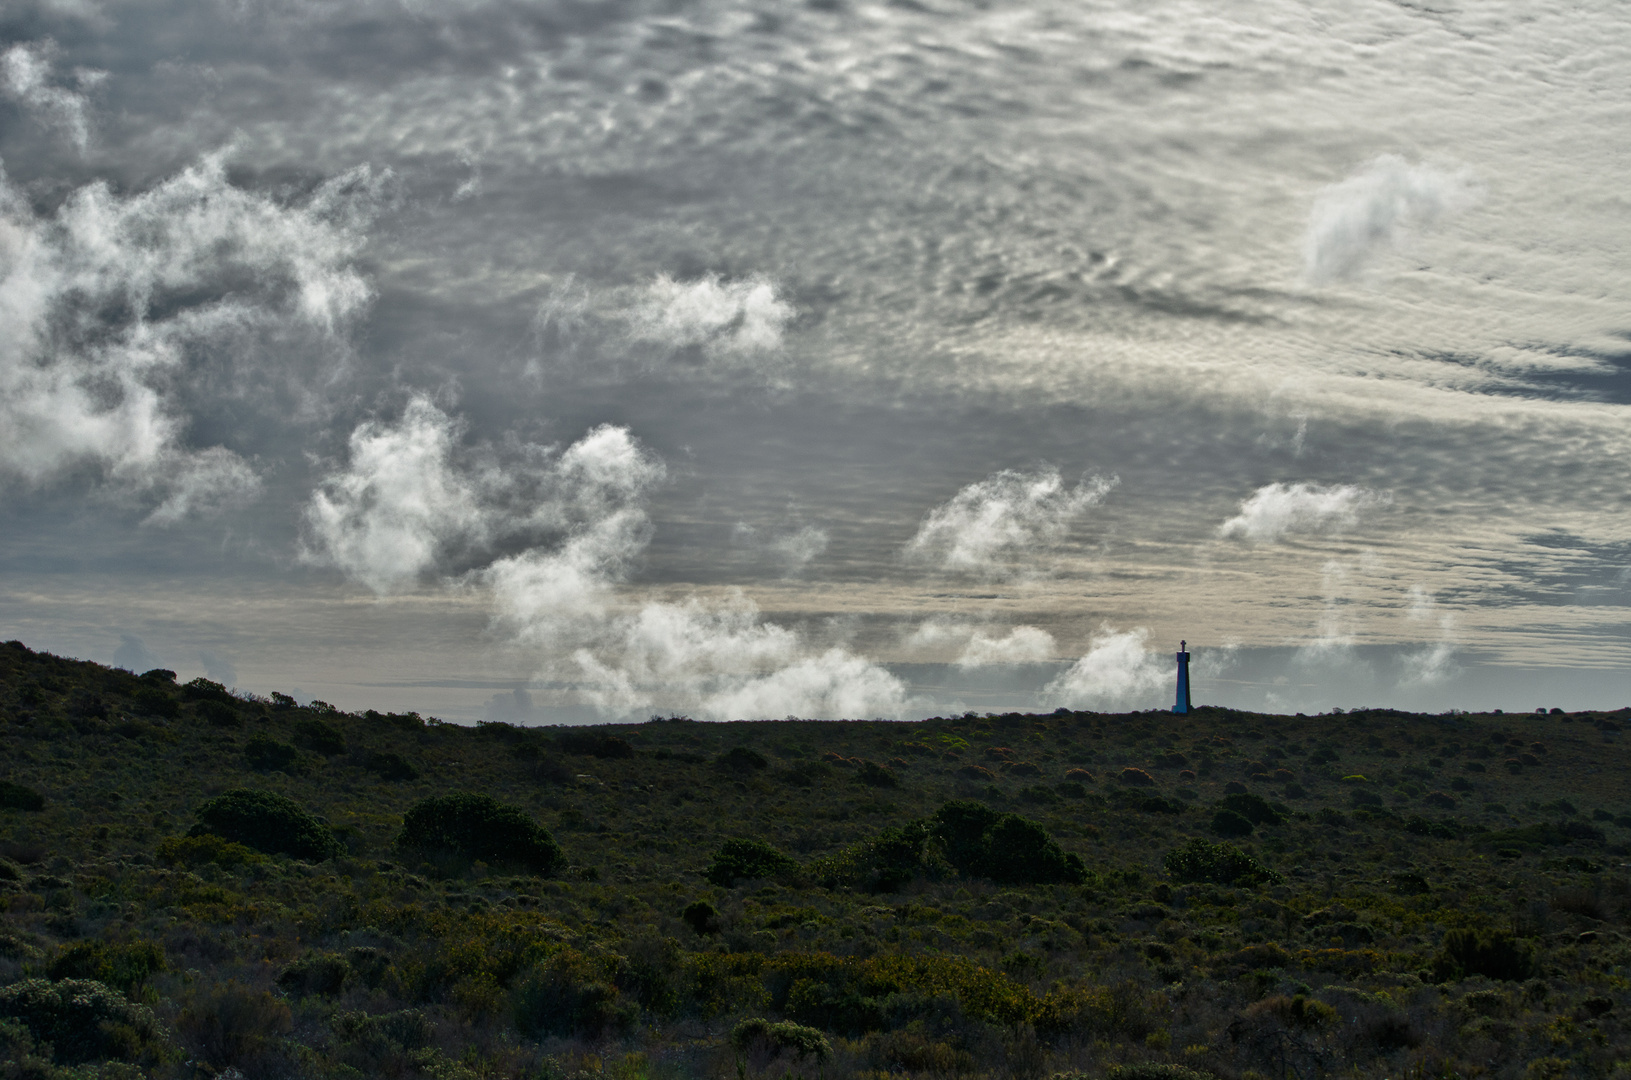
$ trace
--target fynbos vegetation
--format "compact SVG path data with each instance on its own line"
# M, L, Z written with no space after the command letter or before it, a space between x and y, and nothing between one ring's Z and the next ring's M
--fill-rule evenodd
M0 1077L614 1078L1160 1080L1314 1080L1318 1077L1622 1078L1631 1073L1625 1014L1631 1007L1631 807L1619 713L1415 716L1375 709L1316 717L1275 717L1204 708L1192 714L965 715L910 724L799 721L705 725L681 719L586 729L462 728L419 717L243 696L162 670L136 676L7 644L0 657Z

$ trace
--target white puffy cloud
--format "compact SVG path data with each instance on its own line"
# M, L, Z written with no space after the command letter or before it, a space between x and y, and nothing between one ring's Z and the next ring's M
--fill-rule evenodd
M1475 185L1465 172L1449 172L1424 164L1412 164L1397 155L1383 154L1342 181L1324 188L1315 199L1304 240L1305 274L1311 282L1320 283L1355 277L1376 250L1395 243L1410 230L1424 228L1475 200Z
M422 395L414 396L394 425L371 419L359 425L350 437L348 464L327 474L306 506L307 543L303 558L318 565L332 565L381 595L404 588L460 551L481 551L499 541L533 531L564 530L586 520L595 526L573 538L566 551L587 551L644 516L625 507L665 476L664 466L641 449L626 429L608 425L597 427L556 457L543 447L524 445L506 462L490 447L461 448L462 424Z
M58 85L53 85L49 46L38 43L19 43L0 54L0 88L7 96L40 115L46 124L62 128L79 151L84 152L90 143L86 99L81 95ZM94 81L95 73L87 73L83 81Z
M1355 485L1324 486L1306 483L1283 483L1275 482L1260 488L1241 503L1239 514L1223 523L1218 530L1220 537L1239 538L1258 543L1274 542L1291 533L1332 532L1355 526L1362 511L1386 505L1392 500L1389 493L1377 492Z
M938 618L921 622L901 644L908 653L935 656L956 655L952 661L958 668L969 669L1008 664L1044 662L1052 658L1056 644L1051 634L1037 627L1025 625L1014 627L1000 637L981 625Z
M948 572L995 575L1012 571L1014 559L1030 556L1062 543L1075 519L1104 498L1119 482L1114 478L1093 477L1067 489L1057 469L1044 468L1032 473L1004 470L962 489L950 501L932 510L904 549L908 558Z
M350 460L346 470L330 474L312 496L305 513L313 547L307 550L308 561L331 563L380 594L417 580L451 544L467 537L484 540L487 525L474 480L455 469L451 460L454 442L459 433L457 423L424 397L413 398L396 426L366 421L349 437Z
M1044 699L1068 706L1109 710L1149 707L1158 701L1163 690L1175 685L1174 669L1147 649L1149 631L1143 627L1121 632L1107 625L1091 636L1088 652L1050 683L1043 692Z
M663 274L653 281L629 317L633 337L671 349L699 347L712 354L748 354L774 351L781 346L784 326L797 314L793 306L778 296L774 282L757 277L728 282L712 275L690 282L678 282Z
M567 462L585 444L602 448L578 459L623 462L615 477L600 477L600 489L607 497L579 502L591 511L557 547L540 546L493 562L479 575L491 592L496 625L543 657L549 678L575 681L583 697L603 709L622 711L651 707L681 709L715 719L779 716L898 716L908 703L904 685L886 670L844 648L814 646L798 632L764 620L754 603L740 593L723 602L626 600L619 589L650 538L650 525L640 498L654 466L646 459L605 451L605 438L592 436L563 456L562 473L572 474Z
M87 465L124 490L154 495L161 501L149 520L161 525L254 496L259 484L249 463L225 447L190 447L184 437L193 403L203 395L230 398L238 408L300 411L300 404L277 395L292 384L310 400L345 355L341 331L370 298L370 288L352 266L377 177L361 169L322 186L300 205L286 206L228 184L222 158L215 156L146 192L126 196L99 182L74 191L49 218L36 217L25 199L0 176L0 473L37 486ZM274 363L264 353L268 344L281 350Z

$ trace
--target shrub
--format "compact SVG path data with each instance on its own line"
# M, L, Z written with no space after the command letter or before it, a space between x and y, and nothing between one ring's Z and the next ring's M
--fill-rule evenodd
M1537 967L1532 946L1517 939L1512 933L1502 930L1477 931L1470 929L1458 929L1447 932L1439 953L1433 958L1432 973L1435 982L1451 981L1474 975L1481 975L1495 980L1520 981L1535 973Z
M331 996L338 994L351 973L350 966L343 957L330 953L309 953L281 970L276 979L277 985L286 993L296 997L313 994Z
M395 752L364 752L362 760L363 768L385 781L404 781L418 779L420 774L412 764Z
M180 704L173 695L155 686L142 686L133 696L133 704L136 709L146 714L168 718L174 718L180 714Z
M33 812L42 810L44 806L44 798L37 791L9 780L0 780L0 809L13 809Z
M761 754L747 747L738 746L719 756L717 762L721 767L738 772L750 772L766 769L769 763Z
M197 701L211 701L229 706L234 705L236 701L224 685L199 676L181 687L182 696L188 700Z
M211 834L166 838L157 846L155 854L161 861L171 865L199 866L213 863L222 866L233 866L264 861L264 857L250 848Z
M1210 824L1210 829L1215 835L1232 838L1250 835L1254 830L1253 822L1232 809L1220 809L1215 812Z
M121 994L98 981L71 978L53 982L35 978L0 988L0 1019L18 1020L36 1040L52 1045L56 1063L70 1065L105 1059L138 1060L151 1057L163 1047L163 1036L155 1018L147 1008L132 1004Z
M205 803L197 812L198 823L189 832L189 836L215 835L268 854L286 854L296 858L318 861L343 853L344 848L329 828L294 801L276 793L250 789L235 789Z
M536 874L547 874L565 862L565 856L553 837L518 807L498 802L488 795L458 793L421 800L405 814L397 846L431 857L449 857L525 869Z
M161 947L150 940L123 944L108 944L97 942L79 942L65 948L47 967L47 975L53 980L76 979L91 979L129 995L166 967L165 955Z
M294 746L282 743L265 736L255 736L244 746L244 761L253 771L264 772L280 771L292 775L299 775L307 770L298 750Z
M1068 781L1083 784L1094 782L1094 775L1088 770L1080 768L1071 768L1065 772L1065 779Z
M717 934L720 930L720 912L713 904L705 900L697 900L686 906L681 913L681 918L697 935L706 935Z
M793 859L771 845L762 841L749 839L730 839L722 845L703 876L711 883L728 889L739 880L776 877L796 871L798 865Z
M1154 786L1156 781L1149 773L1144 770L1133 767L1126 767L1119 773L1118 778L1122 783L1134 786Z
M809 1056L822 1063L831 1055L831 1045L820 1030L790 1021L774 1022L761 1018L749 1018L738 1023L730 1034L731 1044L741 1053L759 1047L767 1048L774 1052L792 1051L800 1061Z
M1163 864L1168 873L1181 882L1248 885L1279 882L1284 879L1277 872L1263 865L1252 855L1228 844L1215 844L1198 837L1165 855Z
M1277 808L1259 796L1249 793L1233 793L1225 795L1219 804L1222 808L1235 812L1254 825L1277 825L1283 823L1285 818L1281 808Z
M319 719L312 718L299 721L295 726L298 742L305 748L326 756L334 756L344 753L346 749L345 737L335 726Z
M236 710L229 706L213 700L204 700L197 703L194 710L196 715L214 727L231 728L242 726L242 717Z
M516 1026L522 1034L532 1038L575 1035L590 1038L625 1029L633 1023L636 1011L629 1003L622 1001L608 974L576 950L565 949L538 965L521 981L513 997L513 1015Z
M266 992L252 989L237 983L212 986L196 996L179 1014L176 1021L177 1032L201 1061L218 1070L233 1069L259 1071L255 1067L273 1053L277 1046L277 1037L292 1029L292 1015L288 1005Z
M627 759L635 757L635 749L630 743L621 738L594 731L578 730L564 732L556 736L555 743L560 750L566 753L591 756L602 759Z
M1133 1064L1113 1067L1105 1074L1106 1080L1215 1080L1212 1074L1183 1066L1173 1064L1152 1062L1142 1062Z
M1042 827L1016 814L1001 814L972 800L946 803L929 821L930 833L943 844L948 861L962 874L985 877L1002 884L1081 884L1088 877L1079 855L1064 852Z
M379 1075L378 1065L387 1056L421 1049L429 1045L434 1035L434 1028L427 1016L419 1010L402 1010L395 1012L371 1015L359 1012L342 1013L334 1020L334 1030L347 1044L340 1049L340 1057L354 1068L365 1067L369 1074Z
M809 868L810 876L824 888L850 887L869 892L895 892L919 876L936 870L935 860L925 860L925 847L930 835L927 823L915 822L902 827L882 829L872 837L856 842L837 854L816 860Z
M870 786L894 788L898 786L898 780L894 773L887 768L872 762L863 762L856 776L856 781Z

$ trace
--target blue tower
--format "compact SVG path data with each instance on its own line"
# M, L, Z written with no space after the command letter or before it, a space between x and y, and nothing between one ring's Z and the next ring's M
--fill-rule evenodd
M1176 714L1186 714L1191 710L1189 672L1188 668L1190 656L1187 650L1187 641L1180 641L1180 651L1176 654L1177 664L1177 677L1176 702L1172 711Z

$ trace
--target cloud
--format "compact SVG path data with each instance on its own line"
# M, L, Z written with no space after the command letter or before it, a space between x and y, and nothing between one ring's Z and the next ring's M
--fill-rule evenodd
M199 652L200 662L205 671L206 677L231 689L237 685L237 671L232 661L223 654L213 650L205 649Z
M797 531L777 538L767 546L784 560L788 576L794 576L802 572L809 564L826 551L829 545L829 537L826 531L812 526L805 526Z
M919 624L901 644L908 653L945 656L955 652L952 663L959 668L970 669L1006 664L1040 663L1052 659L1056 644L1051 634L1037 627L1025 625L1012 628L1000 637L980 626L946 619L929 619Z
M1319 283L1355 278L1378 249L1395 244L1410 231L1425 228L1476 200L1476 190L1469 173L1448 172L1423 164L1411 164L1399 156L1384 153L1341 182L1323 188L1315 200L1304 239L1305 276L1312 282Z
M711 355L742 355L770 352L781 348L784 327L797 314L794 307L778 296L775 283L760 277L726 282L713 274L691 282L678 282L664 274L653 281L630 314L630 333L636 340L655 343L671 350L698 348Z
M1120 482L1115 478L1092 477L1067 490L1057 469L1049 467L1030 473L1006 470L962 489L950 501L932 510L904 549L908 558L944 571L992 576L1012 571L1014 559L1031 557L1064 541L1074 520L1105 497Z
M145 644L139 636L125 632L121 637L121 642L113 655L113 666L137 673L148 671L161 666L160 660Z
M558 456L538 445L514 443L507 462L491 447L461 448L463 424L422 395L414 395L395 424L372 420L360 424L350 436L348 464L327 474L311 496L305 509L306 541L301 557L311 564L333 566L381 595L401 590L461 553L481 553L500 541L532 532L569 529L579 521L618 522L618 508L663 479L663 464L643 452L626 429L605 425L593 430Z
M1420 584L1412 585L1407 616L1411 621L1420 622L1437 620L1440 638L1419 649L1404 653L1401 658L1405 671L1398 684L1402 688L1417 686L1432 686L1446 681L1458 673L1459 669L1455 663L1456 649L1455 631L1456 621L1452 613L1436 613L1437 604L1432 595Z
M549 678L574 681L583 697L603 709L623 712L653 707L678 709L716 719L797 715L838 717L899 716L908 703L904 685L886 670L842 648L813 646L796 631L765 621L754 603L741 593L711 604L695 597L679 602L625 600L619 589L649 541L651 530L641 497L659 465L638 453L632 458L602 429L563 455L562 474L592 478L599 495L579 497L578 505L588 512L559 546L534 548L495 561L477 575L491 591L496 625L542 657Z
M1175 685L1175 669L1147 649L1149 631L1143 627L1121 633L1107 624L1092 636L1087 652L1043 690L1044 699L1068 706L1109 710L1146 707L1156 702L1164 689Z
M79 94L51 83L52 65L49 57L52 47L49 43L21 43L13 46L0 55L0 89L9 97L38 114L48 126L61 128L79 151L84 154L89 144L89 129L86 98ZM81 83L94 83L99 73L84 72Z
M1333 532L1357 525L1361 512L1391 503L1391 493L1373 491L1354 485L1323 486L1306 483L1283 483L1275 482L1260 488L1240 504L1240 513L1219 526L1218 535L1227 538L1240 538L1256 543L1272 543L1292 533Z
M230 185L219 154L143 193L126 196L99 182L74 191L48 219L38 216L0 174L0 473L38 487L87 466L120 490L158 500L149 522L165 524L251 499L260 485L250 464L229 447L187 445L192 416L229 403L241 421L250 414L274 417L284 426L314 401L346 356L341 332L370 299L370 288L352 265L377 187L375 174L360 169L322 185L303 201L288 206Z

